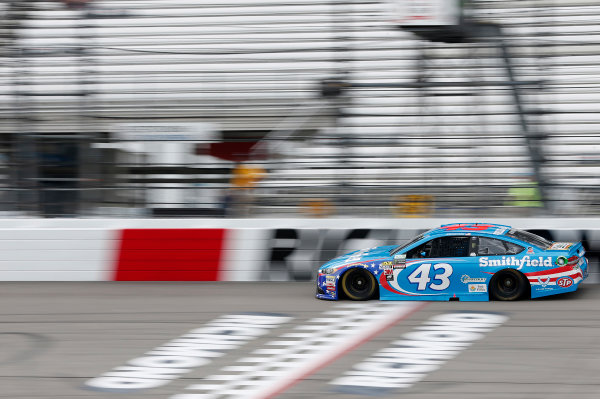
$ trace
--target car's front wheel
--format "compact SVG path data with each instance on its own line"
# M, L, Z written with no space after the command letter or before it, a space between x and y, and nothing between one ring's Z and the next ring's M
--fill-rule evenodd
M349 299L361 301L371 299L375 294L377 286L376 280L371 273L364 269L355 268L350 270L343 275L341 281L341 286L344 293Z
M525 295L529 286L529 283L523 274L513 269L505 269L496 273L490 282L489 289L491 299L505 301L509 301L522 299Z

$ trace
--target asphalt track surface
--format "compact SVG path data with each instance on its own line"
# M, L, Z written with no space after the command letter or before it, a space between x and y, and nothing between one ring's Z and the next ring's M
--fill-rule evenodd
M545 299L511 303L498 302L482 303L450 302L413 303L395 308L377 301L368 303L332 302L315 300L313 283L270 282L265 283L0 283L0 398L21 399L54 398L166 398L180 399L273 397L282 398L367 398L369 393L382 398L571 398L600 398L600 286L583 284L578 292ZM409 387L394 389L359 389L332 384L375 353L385 349L432 318L461 312L471 312L505 316L506 320L442 362ZM228 315L247 314L271 315L285 321L223 353L202 366L192 367L154 388L122 391L90 388L89 381L124 366L166 343ZM228 393L219 387L243 377L245 363L266 348L279 348L282 339L294 341L300 332L331 333L339 315L363 315L386 308L376 323L355 320L345 324L357 331L347 334L350 338L314 341L314 350L301 359L303 364L292 361L283 364L285 378L253 379L262 389L260 396L254 396L242 386ZM206 383L210 376L224 374L232 376L209 386L210 392L190 389ZM262 361L269 363L273 358L263 354ZM307 330L307 325L318 326Z

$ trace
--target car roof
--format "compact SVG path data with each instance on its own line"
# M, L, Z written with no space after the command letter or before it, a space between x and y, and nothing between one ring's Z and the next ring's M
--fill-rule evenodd
M457 223L453 224L442 225L438 228L433 229L423 234L426 237L439 236L455 234L481 234L501 236L506 234L512 228L511 226L488 223Z

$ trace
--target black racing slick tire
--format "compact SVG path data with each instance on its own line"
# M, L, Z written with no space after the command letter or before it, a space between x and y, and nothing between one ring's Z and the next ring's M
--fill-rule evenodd
M377 285L375 278L371 273L364 269L354 268L345 273L342 277L341 282L341 286L344 293L350 300L363 301L368 300L374 297L376 291Z
M489 285L490 299L502 301L512 301L522 299L528 291L529 287L529 282L523 274L513 269L506 269L498 272L494 275Z

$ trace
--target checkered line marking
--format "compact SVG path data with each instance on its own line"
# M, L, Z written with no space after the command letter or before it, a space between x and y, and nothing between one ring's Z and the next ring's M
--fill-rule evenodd
M284 391L295 383L336 359L350 350L370 339L420 308L423 304L413 302L393 303L378 303L352 303L336 304L333 310L327 311L321 317L310 319L303 325L296 326L291 333L282 334L273 341L267 343L264 348L254 350L249 357L239 359L235 365L223 367L220 374L209 376L203 379L203 383L188 386L185 393L174 395L169 399L261 399L270 398Z

